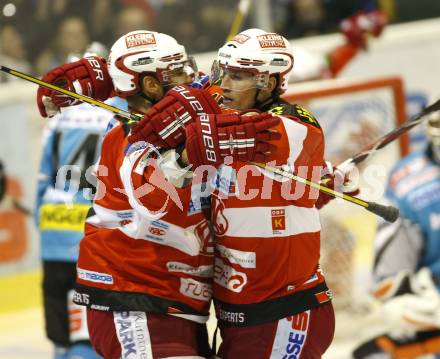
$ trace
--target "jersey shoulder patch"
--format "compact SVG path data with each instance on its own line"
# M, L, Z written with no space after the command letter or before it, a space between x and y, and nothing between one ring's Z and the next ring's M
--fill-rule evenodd
M291 116L295 117L301 121L309 124L318 128L322 128L321 127L318 122L312 114L308 110L297 104L282 103L275 106L271 108L268 112L269 112L275 115L282 115Z

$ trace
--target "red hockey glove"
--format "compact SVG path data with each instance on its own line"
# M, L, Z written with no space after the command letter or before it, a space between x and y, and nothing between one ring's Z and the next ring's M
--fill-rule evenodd
M332 172L328 175L326 175L324 179L320 182L327 187L342 193L352 196L356 196L361 192L358 188L348 191L349 192L344 191L344 186L347 186L350 182L348 174L345 174L333 167ZM316 209L320 209L326 205L335 198L335 197L320 191L315 205Z
M189 125L186 130L186 149L189 162L196 168L200 165L212 165L216 167L223 163L224 157L228 156L232 156L233 160L246 162L251 161L262 162L266 162L271 154L275 152L276 148L274 144L269 143L269 141L280 139L281 135L277 132L269 131L270 128L278 124L280 119L267 113L251 116L243 116L236 114L204 115L197 118L195 122Z
M131 134L128 138L128 142L146 141L158 147L167 148L174 148L185 141L185 128L199 116L203 114L214 114L221 113L221 110L214 99L205 90L197 89L187 86L182 85L175 87L167 92L166 96L156 104L149 109L142 121L133 126Z
M106 61L103 58L91 56L74 62L62 65L51 70L43 76L42 80L49 83L77 93L85 95L102 101L107 99L110 95L113 89L113 83L108 73ZM58 92L41 87L39 87L37 94L37 101L40 113L44 118L54 114L53 109L49 112L50 102L54 105L56 109L62 107L77 105L80 101ZM43 101L43 97L48 97L52 101Z
M365 49L367 48L367 39L368 35L378 37L382 33L383 29L387 22L385 14L378 10L368 12L364 11L360 11L348 18L342 21L340 27L341 31L344 35L349 43L357 47Z

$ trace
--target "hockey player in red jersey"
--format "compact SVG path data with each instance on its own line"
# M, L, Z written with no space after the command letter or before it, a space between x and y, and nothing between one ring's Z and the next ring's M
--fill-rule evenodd
M211 204L212 221L216 237L213 295L222 338L218 356L222 358L320 358L331 343L334 331L334 316L330 294L319 266L320 240L320 220L315 204L317 193L251 165L243 160L220 166L216 178L212 181L214 188ZM261 113L278 118L280 121L273 129L282 135L269 143L278 149L270 158L273 166L287 166L297 174L310 179L319 180L324 164L324 140L322 131L317 121L305 108L282 101L279 96L286 90L288 78L294 64L294 59L290 45L281 35L251 28L237 35L219 50L213 80L218 80L223 90L224 106L238 110L256 109L249 114ZM203 137L203 129L192 123L186 129L186 147L188 162L194 165L210 163L208 147L204 141L190 140ZM247 153L250 140L245 136L227 141L228 136L223 136L211 157L219 157L223 149L234 155ZM208 117L212 126L226 115L212 115ZM193 151L199 147L206 150ZM199 153L207 154L200 158Z
M131 111L147 112L143 121L132 129L132 142L139 138L162 148L161 154L143 142L127 146L127 136L131 130L129 125L118 126L109 132L104 139L98 173L98 192L86 223L86 234L81 243L77 270L78 282L75 301L88 307L89 328L92 342L97 352L109 359L131 355L135 358L208 355L209 347L205 337L198 335L204 328L199 324L206 321L210 304L213 250L210 231L203 213L203 203L192 199L191 187L179 188L183 184L173 179L173 169L168 166L168 158L176 158L175 149L185 140L185 125L206 113L219 113L220 109L208 93L181 85L168 90L173 84L189 82L191 73L184 48L169 36L147 31L138 31L124 36L116 42L112 48L108 65L100 58L83 59L71 66L65 65L49 72L44 78L51 82L62 83L74 90L103 99L114 89L119 95L127 98ZM68 99L40 88L38 98L41 113L47 112L48 105L65 106ZM256 137L277 121L257 116L243 120ZM264 137L255 141L255 155L246 158L265 160L265 155L256 149L262 147L267 152ZM230 122L217 126L214 133L235 129L234 124Z
M206 355L209 351L204 323L207 319L211 296L212 246L211 234L202 210L190 211L189 191L175 189L173 200L183 204L180 208L170 200L162 217L145 217L129 203L132 199L127 184L147 184L146 196L135 196L146 210L154 211L156 205L161 206L168 198L167 187L154 187L157 182L166 183L161 171L148 164L142 156L144 168L136 162L144 148L131 149L130 159L137 164L135 174L124 161L130 125L125 124L113 128L104 138L97 176L98 182L97 195L86 222L85 236L81 242L77 270L77 284L75 300L78 304L87 305L90 336L95 349L106 358L133 357L132 358ZM168 35L147 31L137 31L127 34L116 41L111 50L108 71L117 93L127 99L130 111L149 114L145 116L153 127L150 131L172 148L179 136L180 126L174 126L175 122L183 124L202 111L217 112L217 104L203 91L183 87L198 101L199 107L194 109L179 91L169 90L175 84L191 82L187 71L188 59L184 48Z

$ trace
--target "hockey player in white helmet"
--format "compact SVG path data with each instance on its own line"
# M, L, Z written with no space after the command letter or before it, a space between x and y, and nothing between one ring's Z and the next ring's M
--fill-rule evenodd
M104 138L99 166L107 170L98 172L98 193L103 194L95 199L85 226L85 236L81 242L77 269L78 273L75 302L87 306L91 341L97 352L107 358L131 357L136 358L150 357L209 356L209 350L204 323L207 319L211 296L212 258L212 243L210 230L204 215L203 206L194 206L190 187L177 189L170 185L171 179L150 162L160 153L151 149L147 142L159 147L164 159L185 141L185 127L192 121L198 121L203 114L219 113L220 109L208 92L181 85L171 88L178 83L190 83L194 74L183 47L167 35L149 31L136 31L123 36L113 45L107 65L101 58L80 59L76 68L60 67L52 71L44 77L52 83L63 79L71 89L103 98L113 91L127 99L131 111L145 114L144 119L134 126L124 124L111 130ZM44 106L46 96L63 107L62 97L40 90L38 100ZM159 217L148 215L163 207ZM127 137L132 139L133 145L128 144ZM258 120L249 125L258 126Z
M183 212L171 201L167 211L172 215L162 217L160 221L141 219L130 202L129 192L125 182L138 181L149 186L158 185L146 175L151 168L146 164L143 172L122 174L125 152L129 151L127 139L131 125L123 124L112 129L104 138L99 166L108 170L98 172L99 190L106 189L102 196L96 198L85 227L85 236L81 242L77 272L76 303L87 307L91 341L96 351L106 358L133 357L207 356L209 352L205 325L210 303L210 275L195 276L190 272L170 271L167 263L174 263L178 267L206 267L208 272L212 257L204 252L211 242L209 229L198 232L198 228L205 228L206 219L201 211L193 215ZM149 125L149 132L143 127L144 139L162 147L173 148L177 146L186 122L192 120L200 112L217 112L218 107L207 93L182 86L177 90L170 90L174 84L190 84L193 71L185 50L175 39L165 34L148 31L135 31L122 36L111 48L108 64L108 73L115 92L127 100L130 111L146 114L142 122ZM160 188L139 199L140 203L148 209L163 202ZM203 295L191 297L180 290L187 281L203 289ZM198 240L198 244L190 253L184 250L188 231L194 234L190 241ZM184 97L182 91L198 100L199 107L194 109ZM178 193L178 198L188 207L187 193ZM112 278L111 282L92 278L98 274L104 278ZM140 156L145 148L131 155L132 160ZM94 82L102 73L98 73L93 78ZM180 241L182 246L172 246ZM102 61L102 69L107 69ZM176 210L181 215L175 216Z
M213 295L222 341L217 356L221 358L320 358L332 341L334 329L334 316L330 293L319 265L319 253L320 227L318 211L314 206L317 193L258 168L239 158L228 165L222 165L212 183L215 188L211 200L212 223L216 237ZM309 179L317 181L324 164L324 138L319 123L307 110L296 104L290 104L279 97L286 89L289 76L294 67L294 54L288 41L280 35L257 29L251 29L241 32L219 49L217 60L214 64L212 79L223 89L223 105L239 113L227 115L230 122L241 116L266 116L266 121L279 121L271 129L272 137L268 134L268 147L277 146L265 161L277 166L285 166ZM239 153L246 154L253 137L243 125L239 141L226 135L218 148L212 148L201 140L198 146L205 147L205 151L193 151L193 146L185 146L189 164L209 164L210 157L219 158L225 148L231 154ZM204 130L191 123L186 130L187 138L198 138ZM225 115L210 115L208 121L210 129L223 121ZM196 153L205 154L201 159ZM314 174L313 167L319 168Z
M390 327L390 331L372 339L358 346L352 355L356 358L376 358L378 354L388 358L416 358L433 354L440 355L440 181L440 117L436 112L427 122L428 143L425 149L412 153L402 159L395 165L390 174L386 193L387 198L400 209L400 218L394 223L381 223L376 236L374 273L375 285L373 293L383 304L383 318Z

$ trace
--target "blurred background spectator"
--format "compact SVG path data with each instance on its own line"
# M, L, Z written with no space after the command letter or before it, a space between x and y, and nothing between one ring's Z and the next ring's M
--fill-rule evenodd
M0 64L11 67L23 72L31 73L31 66L27 58L27 53L22 35L15 25L13 23L3 22L0 25ZM14 81L19 80L2 72L0 75L0 82Z
M62 20L56 30L55 35L52 41L48 43L48 47L40 54L36 60L36 68L37 74L43 74L52 68L67 62L68 56L74 54L83 54L89 42L89 34L84 20L79 17L68 17Z
M66 56L73 52L82 53L88 41L98 41L109 47L121 34L141 28L164 32L176 37L191 53L213 51L221 46L229 33L240 0L124 0L0 0L0 57L3 65L14 64L15 68L38 75L45 73L47 69L67 60ZM338 31L340 21L360 9L368 9L379 6L386 12L392 23L416 20L440 16L440 0L419 0L416 7L413 1L407 0L249 0L258 3L258 7L270 10L264 12L267 18L263 22L259 16L255 16L256 6L252 6L249 14L240 28L261 27L278 32L290 39ZM5 81L2 75L0 81Z

